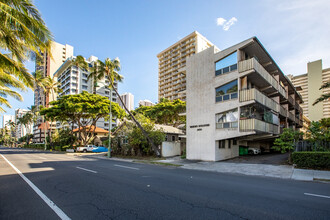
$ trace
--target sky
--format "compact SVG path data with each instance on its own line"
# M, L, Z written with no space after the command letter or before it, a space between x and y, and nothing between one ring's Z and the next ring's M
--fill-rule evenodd
M328 14L330 10L330 0L324 0L252 0L248 1L242 0L143 0L123 0L119 1L103 0L94 1L82 0L58 0L54 1L34 0L34 3L41 13L44 20L53 34L55 41L64 44L68 44L74 47L74 56L81 55L87 58L92 54L102 60L108 57L112 59L116 57L120 58L122 69L120 73L124 76L124 81L119 86L119 93L129 92L134 95L135 106L139 105L137 101L147 99L157 103L158 95L158 63L157 54L182 38L196 30L222 50L251 37L256 36L261 42L285 74L299 75L307 72L307 62L323 59L323 68L330 68L330 20ZM9 99L13 107L12 109L5 108L8 114L14 114L14 109L30 107L34 102L33 91L23 93L24 102ZM27 68L34 72L34 64L28 61Z

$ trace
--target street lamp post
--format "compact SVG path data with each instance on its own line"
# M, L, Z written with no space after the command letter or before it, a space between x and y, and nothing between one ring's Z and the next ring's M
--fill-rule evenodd
M110 86L109 85L110 93L110 103L109 118L109 136L108 151L108 158L112 157L111 156L111 132L112 116L111 106L112 96L112 90Z

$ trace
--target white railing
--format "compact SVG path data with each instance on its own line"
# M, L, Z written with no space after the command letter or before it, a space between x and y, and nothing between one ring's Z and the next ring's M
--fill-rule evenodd
M237 128L238 126L238 122L236 121L234 122L230 122L216 123L216 128L219 129L233 128Z
M239 124L240 131L246 132L247 131L258 131L268 133L277 134L279 133L277 125L272 124L256 119L243 119L245 120L240 120L240 126Z
M255 100L261 104L277 112L279 112L279 104L275 101L263 94L255 88L251 88L253 89L241 90L240 93L239 98L240 102Z

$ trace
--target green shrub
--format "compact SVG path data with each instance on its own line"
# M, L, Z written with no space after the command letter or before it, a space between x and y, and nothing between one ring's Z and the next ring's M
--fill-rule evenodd
M309 168L326 169L330 169L330 152L294 152L292 155L292 159L294 164L301 168Z

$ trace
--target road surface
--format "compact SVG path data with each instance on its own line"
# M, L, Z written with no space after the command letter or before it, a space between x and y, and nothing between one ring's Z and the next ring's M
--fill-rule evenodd
M87 158L67 155L20 149L0 148L0 219L165 219L300 219L330 219L330 183L308 182L270 178L216 173L182 169L177 167L173 167L115 161L113 160Z

